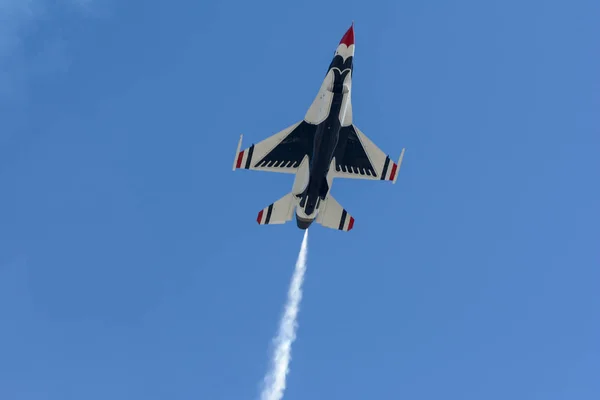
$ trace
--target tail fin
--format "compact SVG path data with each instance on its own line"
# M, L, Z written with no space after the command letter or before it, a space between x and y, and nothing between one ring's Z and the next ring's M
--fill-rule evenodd
M294 206L296 203L295 199L292 193L288 193L280 199L261 210L258 214L257 219L258 224L262 225L271 224L283 224L291 220L293 216Z
M319 211L316 222L323 226L344 231L348 231L352 229L354 225L354 219L330 194Z

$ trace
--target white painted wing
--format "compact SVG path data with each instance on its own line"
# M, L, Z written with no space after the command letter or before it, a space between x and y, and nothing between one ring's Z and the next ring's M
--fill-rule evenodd
M286 173L295 173L306 154L312 154L314 135L316 130L316 126L302 120L263 140L240 151L242 138L240 138L233 165L233 170L240 169L258 170L263 171Z
M315 221L325 227L344 231L348 231L352 229L354 225L354 219L330 194L320 210Z
M335 167L334 177L341 178L376 180L396 181L404 153L404 148L397 163L393 162L388 155L377 146L361 131L354 125L341 128L340 135L340 142L336 151L335 156L336 169Z

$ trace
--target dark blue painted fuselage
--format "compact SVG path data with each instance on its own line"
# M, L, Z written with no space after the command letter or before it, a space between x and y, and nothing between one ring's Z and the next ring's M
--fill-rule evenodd
M344 87L343 82L347 74L351 73L351 65L341 73L338 66L341 57L337 56L332 62L329 69L333 68L334 76L334 81L331 90L333 94L330 110L327 118L317 126L314 138L312 155L310 160L309 173L309 182L306 189L300 196L300 206L307 215L312 215L317 207L319 206L319 202L325 200L329 191L329 186L327 182L327 177L331 163L340 139L342 105L344 96ZM300 229L307 229L313 220L305 220L297 217L297 224Z

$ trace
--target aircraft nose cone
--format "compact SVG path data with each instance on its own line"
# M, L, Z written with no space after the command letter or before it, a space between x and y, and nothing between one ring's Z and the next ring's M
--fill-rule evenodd
M354 23L353 21L351 27L347 30L340 42L340 44L344 44L347 46L353 45L354 43L354 31L353 26L354 28Z

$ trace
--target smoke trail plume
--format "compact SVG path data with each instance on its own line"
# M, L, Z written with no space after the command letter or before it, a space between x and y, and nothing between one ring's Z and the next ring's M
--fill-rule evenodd
M275 347L271 368L264 380L265 386L261 396L261 400L280 400L283 396L286 385L286 377L289 371L289 363L291 359L291 346L296 337L297 317L299 306L302 296L302 285L306 268L306 260L308 249L307 243L308 239L308 229L306 229L288 292L288 296L283 317L282 317L277 335L274 339Z

